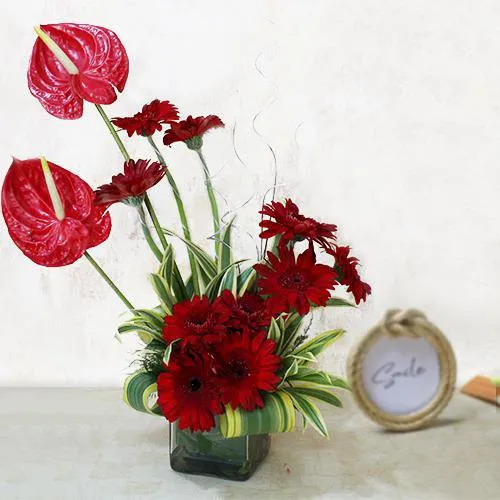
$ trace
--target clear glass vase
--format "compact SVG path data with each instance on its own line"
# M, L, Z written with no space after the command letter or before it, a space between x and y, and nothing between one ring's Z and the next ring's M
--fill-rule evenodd
M188 430L180 430L176 422L170 425L170 465L174 471L193 474L206 475L235 480L243 481L249 478L268 454L270 446L270 438L268 434L239 437L227 439L223 437L218 429L218 425L210 432L192 432Z

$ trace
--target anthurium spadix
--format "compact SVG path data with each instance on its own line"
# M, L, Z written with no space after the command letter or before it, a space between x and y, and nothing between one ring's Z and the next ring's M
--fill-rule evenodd
M11 238L24 254L37 264L49 267L57 267L71 264L81 257L86 250L99 244L108 238L111 228L110 214L104 213L106 208L94 205L94 192L88 184L73 173L42 158L24 160L14 159L8 171L3 184L1 198L2 212Z
M115 33L107 28L83 24L64 23L36 26L35 30L38 36L33 48L28 73L28 83L30 91L50 114L63 119L76 119L82 116L84 100L99 105L113 103L117 98L116 90L123 91L128 75L129 63L127 54L123 45Z

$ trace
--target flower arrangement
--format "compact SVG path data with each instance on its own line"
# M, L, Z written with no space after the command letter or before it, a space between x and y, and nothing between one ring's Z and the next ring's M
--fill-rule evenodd
M232 245L233 220L223 224L202 144L208 131L225 126L216 115L180 118L178 109L169 101L154 100L132 116L109 119L102 106L113 103L124 89L130 67L125 48L115 33L103 27L74 24L56 24L35 27L38 37L34 45L28 72L29 90L50 114L61 119L80 119L87 103L93 103L124 157L123 171L95 190L74 173L43 158L13 161L4 180L1 197L3 214L11 239L28 258L41 266L67 266L84 256L118 295L131 314L118 329L120 334L135 332L145 345L138 353L139 369L125 379L123 400L136 410L165 416L168 421L177 423L179 429L193 432L218 430L224 438L290 431L295 427L295 414L325 437L329 433L315 401L342 406L334 390L348 388L343 380L315 367L317 356L344 333L340 330L330 330L308 339L303 328L304 318L315 308L355 305L330 293L343 285L359 305L371 291L358 272L358 260L350 254L350 247L337 244L337 227L305 216L291 199L264 204L259 214L263 251L255 264L233 258ZM137 209L145 239L158 261L158 270L151 275L151 283L158 297L158 304L151 308L136 308L89 253L89 249L105 242L111 231L110 207L119 202ZM163 144L170 147L181 141L199 157L212 215L214 254L207 251L194 241L179 188L153 136L163 133ZM147 191L166 178L177 206L182 235L162 227ZM118 132L143 137L150 145L156 161L131 158ZM187 248L190 274L182 276L170 240L180 238ZM318 263L318 255L322 254L326 263Z

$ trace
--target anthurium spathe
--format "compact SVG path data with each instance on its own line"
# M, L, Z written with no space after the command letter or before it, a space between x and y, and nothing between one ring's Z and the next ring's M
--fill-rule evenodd
M14 242L27 257L37 264L48 267L57 267L71 264L81 257L86 250L103 242L108 238L111 228L111 220L109 214L105 213L103 208L94 204L94 193L91 187L79 177L65 169L45 160L45 158L23 160L14 159L8 171L3 184L1 198L2 212L10 235Z
M112 31L102 27L84 24L63 23L44 25L34 28L39 37L34 44L28 72L28 83L30 91L50 114L63 119L76 119L82 117L84 100L99 105L113 103L117 98L116 90L122 93L128 76L129 64L128 57L124 47L116 34Z

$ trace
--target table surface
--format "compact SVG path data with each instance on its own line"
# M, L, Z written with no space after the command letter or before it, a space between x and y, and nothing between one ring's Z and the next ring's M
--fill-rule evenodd
M500 499L500 413L494 406L457 394L438 420L429 429L401 434L384 431L363 416L347 396L344 409L325 408L325 417L332 435L328 441L311 431L274 435L270 455L251 479L243 483L175 473L170 470L168 455L168 429L163 418L136 413L122 402L120 390L50 389L10 389L0 389L0 496L1 500L20 499L169 499L234 499L239 498L280 499L326 498L331 499L371 498L390 499Z

